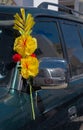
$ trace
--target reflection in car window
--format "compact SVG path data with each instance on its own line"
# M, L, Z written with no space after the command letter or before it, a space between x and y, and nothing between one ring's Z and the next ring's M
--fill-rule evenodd
M67 50L68 55L71 67L72 75L78 75L83 73L83 49L79 35L77 28L77 26L72 24L71 25L66 23L62 23L61 25L64 38L66 44Z
M48 22L43 19L43 21L36 22L36 23L33 29L33 37L34 35L37 39L38 43L38 48L36 52L39 58L44 57L63 57L62 48L60 42L59 34L58 31L56 22L48 21L50 22Z
M0 12L0 20L13 20L14 18L12 13L8 13L6 12L6 13L3 13L3 11ZM10 12L8 11L8 12ZM3 8L3 7L2 7ZM2 12L2 13L1 13Z
M9 62L10 62L10 61L12 57L12 53L13 49L12 50L13 46L14 38L14 34L12 30L7 27L0 27L0 61Z
M42 70L39 70L39 72L38 76L41 77L45 77L45 75L44 70L40 69Z
M7 26L0 26L0 86L5 86L5 87L9 84L11 77L12 72L11 68L12 56L14 54L13 50L14 36L15 36L14 33L15 32L13 28L10 26L11 27Z

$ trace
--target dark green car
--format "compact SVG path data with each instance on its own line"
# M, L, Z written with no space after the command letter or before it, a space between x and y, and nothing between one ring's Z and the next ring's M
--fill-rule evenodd
M20 7L12 7L0 6L0 130L58 130L83 130L83 19L74 15L73 12L77 13L81 15L80 13L63 6L50 3L43 2L38 8L33 8L29 7L25 8L26 14L31 13L34 18L36 23L33 28L32 36L37 37L38 47L35 53L40 60L41 58L39 69L39 73L36 78L39 79L43 78L43 83L40 84L39 81L34 79L32 86L33 86L33 94L32 92L33 97L35 116L35 120L33 119L31 106L30 95L28 80L20 79L18 68L16 63L13 63L12 59L13 53L14 55L13 46L15 38L19 35L17 31L13 29L13 23L14 17L13 17L16 13L20 13ZM58 6L62 10L56 11L47 9L48 5ZM44 74L46 69L50 70L52 73L52 78L48 77L44 79ZM54 77L56 82L57 83L51 84ZM65 8L66 12L63 12Z

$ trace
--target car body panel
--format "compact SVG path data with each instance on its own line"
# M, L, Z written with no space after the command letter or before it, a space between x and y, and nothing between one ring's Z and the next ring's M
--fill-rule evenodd
M83 127L82 128L83 122L83 74L77 74L81 71L75 71L75 66L72 72L71 68L71 64L70 60L73 54L77 55L74 48L74 52L70 51L69 54L70 54L68 58L68 52L67 50L68 48L66 43L71 41L75 40L74 44L71 44L76 47L77 43L76 45L77 40L75 36L79 36L81 40L78 40L79 42L82 41L80 30L83 27L83 20L79 18L78 20L76 16L74 16L74 15L46 9L24 7L26 11L26 14L31 13L35 19L36 23L33 29L32 35L37 37L38 44L38 50L35 52L40 60L43 57L51 56L51 59L56 56L57 60L59 58L63 58L67 63L68 67L67 78L68 78L65 82L67 83L67 87L57 88L50 86L55 84L50 84L49 86L49 78L47 79L48 78L36 79L41 83L42 83L45 79L47 83L43 82L43 87L42 89L41 84L39 86L35 85L35 87L33 84L33 93L32 93L34 105L35 115L36 116L35 120L33 120L31 107L30 96L30 92L28 84L28 81L23 80L19 73L18 69L18 65L14 64L11 63L12 59L13 52L10 53L11 48L13 45L14 40L15 36L14 34L17 33L12 29L13 25L13 22L15 13L20 12L20 7L12 7L0 6L0 20L2 21L6 20L0 26L0 39L2 44L0 44L0 55L2 59L0 59L0 73L1 73L3 77L0 77L0 130L35 130L48 130L81 130ZM69 24L73 30L74 27L74 33L69 37L65 35L70 34L66 30L70 30L68 26ZM78 70L82 71L82 65L79 69L79 65L78 64ZM76 35L76 30L79 30L79 31L78 35ZM8 70L6 74L2 73L2 72L6 72L6 69L9 69ZM73 58L74 61L79 61L74 57ZM50 77L50 82L55 79L51 78ZM48 69L46 66L46 70L48 73ZM8 25L8 20L11 21ZM62 51L63 55L60 55ZM81 63L83 61L81 60L80 60ZM74 63L77 65L77 62ZM3 31L3 35L1 35L2 33ZM61 47L60 45L59 43L61 43ZM78 48L76 49L79 49L79 45ZM8 67L5 69L6 68L3 67ZM66 31L67 33L64 32ZM12 68L13 65L13 70ZM44 86L47 85L46 87Z

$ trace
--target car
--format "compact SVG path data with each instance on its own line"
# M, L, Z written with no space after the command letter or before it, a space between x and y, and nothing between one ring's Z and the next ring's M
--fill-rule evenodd
M39 6L35 8L29 7L24 7L26 14L31 13L34 18L35 22L31 35L37 39L38 47L35 52L36 55L40 62L39 67L39 74L33 79L31 79L31 84L30 84L28 79L26 80L19 74L18 63L12 62L12 57L14 53L13 49L14 41L19 35L18 31L13 29L14 21L14 16L16 13L20 14L20 7L0 6L0 130L48 130L83 130L83 19L79 16L83 15L81 13L65 6L57 4L46 2L42 2ZM58 11L47 9L49 5L53 6L58 7ZM29 88L30 85L32 86L32 94ZM42 77L42 73L46 74L44 78ZM54 79L53 77L54 74Z

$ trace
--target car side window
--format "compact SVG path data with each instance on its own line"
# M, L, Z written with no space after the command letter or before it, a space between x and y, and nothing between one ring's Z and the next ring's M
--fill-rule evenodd
M62 22L61 25L61 27L63 35L64 40L66 47L69 60L71 69L72 76L82 74L83 72L83 48L79 34L78 30L78 26L76 23L76 25L73 23L66 22Z
M57 23L56 21L52 21L50 18L50 20L42 18L42 20L38 19L38 20L35 25L33 29L33 34L32 32L33 36L35 36L37 38L38 44L38 50L37 48L36 53L39 58L44 57L58 57L62 58L63 56L62 46L61 46L59 34L58 30Z
M14 18L12 13L1 13L2 12L4 11L0 11L0 16L0 20L13 20ZM2 8L3 8L3 7L2 6Z

